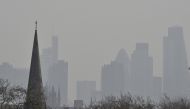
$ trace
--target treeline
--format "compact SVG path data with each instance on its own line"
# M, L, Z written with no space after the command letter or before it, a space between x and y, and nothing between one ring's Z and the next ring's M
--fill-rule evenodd
M166 96L163 97L159 102L155 102L153 101L149 98L145 98L138 96L133 96L129 94L127 95L122 95L119 97L112 96L106 97L105 97L100 101L91 101L90 105L85 107L87 109L190 109L190 99L186 98L172 98L172 99Z
M159 102L155 102L149 98L145 98L138 96L132 96L131 94L127 94L127 95L122 94L118 97L114 96L108 96L99 101L91 101L90 105L84 107L84 109L190 109L190 99L188 98L171 98L167 96L162 97L160 101ZM20 86L15 86L10 84L8 80L5 80L0 78L0 109L23 109L24 101L25 103L26 93L26 89L25 89Z

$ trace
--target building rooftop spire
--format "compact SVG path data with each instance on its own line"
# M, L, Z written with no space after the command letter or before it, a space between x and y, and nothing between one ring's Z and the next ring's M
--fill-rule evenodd
M35 30L37 30L37 21L36 19L35 26Z

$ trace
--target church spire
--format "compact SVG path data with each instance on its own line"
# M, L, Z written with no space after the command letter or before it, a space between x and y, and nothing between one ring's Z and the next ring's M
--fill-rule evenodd
M26 102L24 106L24 109L46 109L45 96L44 97L43 86L41 74L40 60L39 53L38 39L37 32L37 21L36 23L35 33L34 37L33 48L31 62L29 78L28 85L26 100Z
M37 30L37 21L36 19L35 26L35 30Z

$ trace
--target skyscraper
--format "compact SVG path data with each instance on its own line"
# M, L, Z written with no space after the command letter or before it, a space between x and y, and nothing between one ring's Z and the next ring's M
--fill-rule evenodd
M42 54L42 71L45 72L43 75L45 79L46 84L50 87L54 86L56 90L60 88L61 106L62 105L67 103L68 95L68 62L67 62L63 60L58 59L58 46L59 48L58 38L57 36L53 36L52 39L52 45L50 47L43 49Z
M124 50L126 49L120 49L116 57L115 61L118 63L122 64L122 65L124 69L124 92L126 93L130 92L131 85L130 80L130 75L131 77L130 70L130 60L128 55L126 51Z
M102 74L101 78L102 86L101 84L102 90L103 95L113 95L117 96L121 94L121 93L125 93L127 88L127 83L126 85L127 81L128 83L127 76L129 76L129 59L127 54L125 50L123 49L121 49L118 54L115 60L113 61L109 64L103 66L102 69Z
M48 74L49 72L48 77L48 85L53 86L57 89L60 89L61 103L62 104L67 104L68 94L68 63L63 60L59 60L51 66L49 67Z
M39 49L38 45L37 30L37 21L36 23L36 27L34 39L32 55L30 70L28 85L26 100L25 104L24 105L24 109L46 109L46 105L45 98L43 90L43 86L41 74L41 68L40 64Z
M168 36L163 38L163 83L164 93L165 93L170 96L185 96L189 94L189 87L190 85L188 85L190 81L189 82L188 66L186 52L185 44L183 36L183 28L178 26L173 26L175 27L169 27L168 30Z
M162 95L162 77L160 77L156 76L158 77L153 77L153 88L152 86L153 91L152 89L153 93L152 98L154 98L156 100L160 100L160 98Z
M46 83L48 80L48 71L50 66L51 66L58 61L58 38L57 36L53 36L52 39L52 45L49 47L42 50L41 58L42 62L42 71L43 79L43 83Z
M131 60L131 92L132 94L140 96L150 96L152 95L153 71L153 58L150 56L148 51L149 47L147 43L137 43L136 46L136 48L132 55Z

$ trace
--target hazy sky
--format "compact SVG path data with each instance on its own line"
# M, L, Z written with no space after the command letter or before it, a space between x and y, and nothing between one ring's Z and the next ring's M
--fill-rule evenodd
M167 35L167 27L175 25L179 25L184 27L184 33L188 55L189 57L190 51L189 45L190 39L190 0L0 0L0 52L1 50L0 58L0 62L10 62L14 64L18 67L29 67L32 49L32 43L34 35L35 21L37 19L39 23L38 29L39 39L39 44L41 49L50 46L51 36L55 34L59 36L59 44L60 48L59 57L69 62L69 92L70 98L75 98L75 84L76 80L97 80L99 89L100 79L101 66L108 63L115 58L116 55L120 48L125 48L130 56L133 51L137 42L148 42L150 46L150 53L154 58L154 70L157 74L162 72L162 37Z

